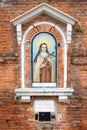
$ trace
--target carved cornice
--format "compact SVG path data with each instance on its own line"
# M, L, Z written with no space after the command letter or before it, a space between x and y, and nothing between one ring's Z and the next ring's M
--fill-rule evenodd
M19 24L23 24L27 22L32 20L32 19L37 17L38 16L43 13L47 14L47 15L52 17L53 18L62 22L63 23L67 23L65 24L70 23L72 25L74 25L77 20L71 16L53 7L48 4L44 3L43 3L39 5L26 12L19 16L11 20L11 24L12 22L14 26L18 25Z

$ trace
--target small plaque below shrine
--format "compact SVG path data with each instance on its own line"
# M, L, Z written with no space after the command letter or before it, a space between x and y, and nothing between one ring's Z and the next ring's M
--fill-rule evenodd
M35 113L40 112L55 112L55 108L54 101L52 100L37 100L36 102L35 100L34 109L35 109Z

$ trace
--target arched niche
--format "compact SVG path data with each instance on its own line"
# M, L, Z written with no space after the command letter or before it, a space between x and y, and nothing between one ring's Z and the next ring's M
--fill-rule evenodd
M63 72L64 72L63 75L63 88L66 88L67 86L67 48L66 39L63 31L56 25L54 23L48 22L44 21L46 22L40 22L33 25L28 28L24 34L21 47L21 83L22 87L21 85L22 88L26 88L25 83L25 44L28 39L27 40L27 35L28 37L29 33L33 28L34 27L41 25L43 26L43 25L47 26L45 25L50 25L52 27L56 26L55 27L55 28L58 32L60 35L62 39L63 49L63 57L62 55L63 65L64 66L63 69L64 69ZM56 64L58 64L57 62ZM58 52L58 49L57 50ZM58 69L58 66L57 67Z

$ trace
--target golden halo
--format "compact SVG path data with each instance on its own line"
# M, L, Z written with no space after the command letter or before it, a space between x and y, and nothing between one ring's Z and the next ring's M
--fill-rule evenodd
M50 40L49 42L47 39L42 39L38 41L36 47L38 51L40 44L45 43L47 44L48 50L50 50L51 46Z

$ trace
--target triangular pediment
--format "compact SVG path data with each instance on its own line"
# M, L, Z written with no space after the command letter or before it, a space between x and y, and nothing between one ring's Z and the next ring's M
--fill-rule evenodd
M76 19L65 13L57 9L52 6L49 5L45 3L43 3L39 5L26 12L19 16L11 20L11 24L12 22L14 26L18 25L19 24L23 24L31 20L32 20L32 19L37 17L43 13L47 14L48 16L52 16L51 17L56 19L57 20L61 21L63 23L69 23L73 25L75 24Z

